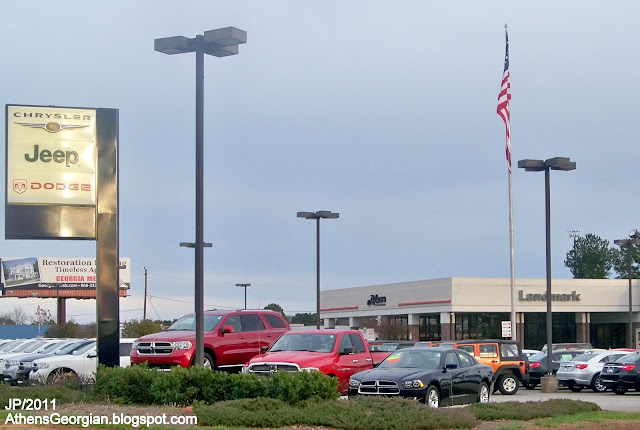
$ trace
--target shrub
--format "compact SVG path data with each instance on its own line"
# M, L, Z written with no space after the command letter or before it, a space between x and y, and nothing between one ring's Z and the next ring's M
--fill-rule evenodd
M268 379L251 374L247 375L213 371L198 366L187 368L177 367L168 372L157 371L144 364L125 368L115 367L111 368L99 367L93 392L97 398L125 404L168 404L185 405L198 401L206 403L213 403L221 401L247 398L266 397L276 398L291 404L297 403L311 398L324 400L338 398L337 381L319 372L276 373Z
M512 401L497 403L473 404L469 406L470 409L478 419L486 421L507 419L508 420L526 420L563 415L569 415L583 412L587 412L600 410L599 406L595 403L565 399L554 399L550 400L537 402L528 402L524 403Z
M387 399L377 398L364 398L348 401L325 401L319 402L308 400L292 405L278 399L258 398L222 402L212 405L194 403L194 413L198 416L198 425L209 426L223 425L228 426L274 428L288 426L323 426L351 430L426 430L448 428L474 428L478 423L476 419L467 409L442 409L434 410L414 401L400 398Z

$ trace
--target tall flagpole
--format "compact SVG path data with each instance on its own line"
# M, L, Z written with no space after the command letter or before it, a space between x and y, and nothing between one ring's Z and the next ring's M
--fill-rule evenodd
M513 214L513 206L512 202L513 198L512 183L511 154L510 115L510 101L511 97L510 86L509 53L509 47L507 25L505 23L505 36L506 44L504 70L501 87L498 99L497 113L503 120L505 124L506 136L506 155L508 166L509 207L509 230L510 252L510 282L511 304L511 339L517 340L517 331L515 305L515 278L514 255L514 237Z

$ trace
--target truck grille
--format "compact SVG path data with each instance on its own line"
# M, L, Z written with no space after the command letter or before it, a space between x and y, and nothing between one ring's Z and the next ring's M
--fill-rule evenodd
M276 372L299 372L300 370L299 366L295 364L285 363L261 363L257 364L249 365L249 372L254 373L258 375L268 375L272 374Z
M137 346L137 350L140 355L168 355L173 352L173 348L170 342L139 342Z
M400 392L398 385L392 381L379 381L363 381L360 385L358 391L359 394L372 395L398 395Z

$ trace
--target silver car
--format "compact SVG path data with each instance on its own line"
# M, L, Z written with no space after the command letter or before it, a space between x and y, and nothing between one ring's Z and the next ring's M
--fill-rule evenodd
M606 362L614 361L634 350L620 349L614 350L596 350L586 351L581 355L577 356L570 361L562 362L556 375L560 385L567 386L571 391L578 392L586 387L590 387L595 392L604 392L608 389L600 382L600 374Z

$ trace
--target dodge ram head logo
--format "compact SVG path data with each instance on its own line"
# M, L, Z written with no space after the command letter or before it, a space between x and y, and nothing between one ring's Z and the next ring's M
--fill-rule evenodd
M21 179L14 179L13 184L13 189L16 193L20 194L24 193L27 189L27 180Z
M81 125L61 124L53 122L45 123L16 123L16 124L25 126L33 128L41 128L45 130L50 133L56 133L62 130L69 129L84 128L89 126L87 125Z

